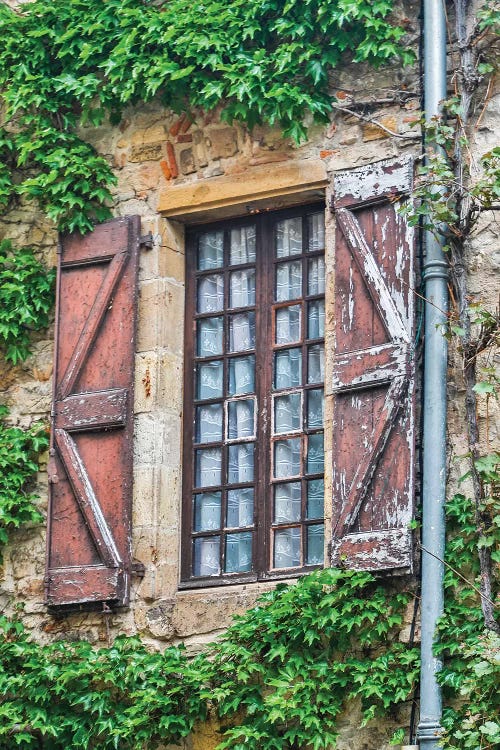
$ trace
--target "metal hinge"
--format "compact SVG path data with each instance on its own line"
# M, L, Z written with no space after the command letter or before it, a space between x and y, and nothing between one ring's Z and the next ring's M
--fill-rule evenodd
M152 233L150 230L150 232L146 234L141 236L139 242L140 246L144 247L149 250L153 249L154 243L154 238Z
M140 578L144 578L145 574L145 566L142 562L135 560L132 562L131 569L131 573L132 575Z

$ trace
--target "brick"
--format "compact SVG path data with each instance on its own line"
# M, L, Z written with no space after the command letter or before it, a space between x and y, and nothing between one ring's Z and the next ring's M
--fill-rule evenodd
M173 178L177 177L179 173L178 167L176 159L175 150L173 145L169 140L166 145L167 153L167 158L169 167Z
M172 173L170 168L166 160L162 159L160 162L160 167L166 180L170 180L172 177Z

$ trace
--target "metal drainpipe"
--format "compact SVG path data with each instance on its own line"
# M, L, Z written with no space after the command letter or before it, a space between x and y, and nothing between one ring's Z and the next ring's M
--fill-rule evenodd
M433 654L436 622L442 613L444 596L443 587L444 565L445 528L444 509L446 485L446 410L447 342L443 334L443 327L447 320L448 295L447 290L447 264L443 251L443 241L426 230L425 235L426 254L423 269L425 289L424 403L423 408L423 480L422 557L421 650L420 718L417 735L421 746L429 750L437 749L441 727L442 708L441 691L436 678L441 665ZM446 98L446 33L444 0L423 0L424 18L424 105L426 123L442 112L441 101ZM436 557L425 552L431 551Z

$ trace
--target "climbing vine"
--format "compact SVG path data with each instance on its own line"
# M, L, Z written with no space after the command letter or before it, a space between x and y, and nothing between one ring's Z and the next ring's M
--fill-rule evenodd
M110 186L115 181L109 164L76 134L79 125L100 124L108 115L117 124L125 106L157 98L173 111L222 107L221 117L227 121L238 120L252 126L260 122L279 125L285 134L299 141L306 135L305 117L308 112L319 122L327 122L332 107L327 74L342 62L367 62L375 66L396 58L407 64L414 57L401 41L406 30L391 19L393 0L215 0L190 4L180 0L159 3L145 0L56 0L50 3L38 0L15 11L0 3L0 90L4 111L0 133L0 205L8 206L18 196L36 199L43 211L63 230L86 230L109 215Z
M38 458L48 447L48 434L44 425L38 422L25 430L19 427L10 426L5 420L7 409L0 406L0 563L2 559L3 549L8 540L8 535L12 530L28 524L38 524L44 519L37 507L37 498L33 490L34 479L38 468Z
M296 748L325 749L335 741L337 717L353 697L361 700L364 724L375 716L402 705L411 697L418 674L418 649L397 640L406 607L412 596L411 592L390 593L368 573L326 569L307 575L291 586L281 585L261 598L255 607L236 619L221 641L191 661L182 649L170 647L162 653L147 650L138 638L118 638L111 647L95 649L88 642L36 644L27 636L21 623L1 619L0 652L0 750L15 747L84 750L91 748L141 750L158 742L175 743L192 731L196 721L204 720L208 711L217 713L222 722L220 750L292 750Z
M11 242L3 240L0 245L0 350L6 360L14 364L26 359L30 352L30 341L33 333L47 328L54 299L55 269L48 269L36 257L32 249L24 248L14 251Z

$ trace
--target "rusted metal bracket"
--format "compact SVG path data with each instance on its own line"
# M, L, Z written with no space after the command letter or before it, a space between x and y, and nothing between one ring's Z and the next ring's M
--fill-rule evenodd
M146 234L141 236L139 242L140 246L145 248L145 249L149 250L153 249L154 243L154 238L152 233L150 230L150 232Z
M145 566L142 562L135 560L132 562L131 569L131 574L134 576L142 579L145 575Z

